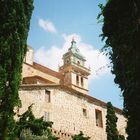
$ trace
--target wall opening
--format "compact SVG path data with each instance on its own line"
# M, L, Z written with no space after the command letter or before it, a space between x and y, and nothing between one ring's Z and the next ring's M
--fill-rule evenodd
M68 58L66 61L66 63L67 65L70 61Z
M84 79L85 78L81 77L81 85L83 88L84 84Z
M80 65L80 61L77 61L77 64Z
M95 109L95 113L96 121L96 126L101 127L103 127L102 116L102 112L99 110Z
M85 116L87 116L87 111L84 107L83 110L83 116L87 117Z
M79 85L79 77L80 76L76 75L76 84Z
M45 93L45 101L48 103L52 102L51 101L50 95L50 91L46 90Z

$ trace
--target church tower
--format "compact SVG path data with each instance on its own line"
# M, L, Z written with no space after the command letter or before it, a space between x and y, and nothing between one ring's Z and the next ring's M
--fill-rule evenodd
M59 69L59 72L63 74L64 76L63 84L76 90L85 94L88 94L88 77L90 74L90 69L86 68L85 65L85 60L86 62L85 58L80 52L76 45L76 41L73 39L72 38L71 46L68 50L68 52L63 55L63 67L62 65Z

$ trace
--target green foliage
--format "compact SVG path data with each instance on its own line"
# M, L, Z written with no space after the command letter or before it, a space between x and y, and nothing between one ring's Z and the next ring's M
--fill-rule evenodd
M18 137L24 137L25 134L27 138L28 137L39 137L39 136L43 138L43 137L47 136L47 139L52 140L57 140L58 138L52 135L51 131L50 130L51 126L52 128L52 122L48 122L43 120L43 117L39 118L35 118L32 112L32 107L33 103L31 106L29 106L27 111L21 115L18 117L20 117L18 122L15 124L17 124L16 126L16 130ZM31 134L30 132L31 130Z
M29 129L23 129L20 134L20 136L19 140L58 140L58 138L52 135L50 129L49 129L45 131L44 131L43 135L39 136L32 134L32 131Z
M81 131L80 130L80 134L76 135L74 135L72 139L75 140L89 140L91 138L89 137L84 136L83 132Z
M109 48L110 50L109 55L110 53L110 58L113 64L113 66L112 73L115 74L115 83L119 84L119 86L121 89L124 99L124 109L128 120L127 129L126 128L128 135L128 140L139 140L140 136L139 129L140 131L140 93L140 76L139 72L140 68L140 34L140 1L138 0L109 0L102 11L104 21L103 23L103 27L102 29L103 33L102 35L105 40L106 46L105 48Z
M23 129L20 134L20 136L19 140L33 140L34 139L34 135L32 133L30 129Z
M118 140L125 140L125 137L123 135L119 135L118 138Z
M51 129L50 129L52 126L52 122L48 122L43 120L43 117L39 118L35 118L35 117L32 112L32 106L33 104L29 106L27 111L21 115L18 117L20 117L18 122L16 122L16 131L15 131L17 136L21 139L19 140L58 140L58 138L53 135L52 134Z
M106 123L106 128L107 136L107 140L125 140L125 137L123 135L119 135L118 133L117 126L117 121L118 119L115 113L115 111L111 103L112 102L108 102L107 104L107 108Z
M20 105L20 102L18 94L19 87L21 79L21 75L23 59L26 51L26 44L28 33L30 22L30 20L33 8L33 0L15 0L11 1L5 0L1 0L0 3L0 18L1 16L0 25L0 139L3 140L15 140L15 135L14 131L15 127L14 114L15 116L14 107Z
M47 137L48 139L49 140L58 140L60 138L55 136L54 136L51 131L52 130L48 129L44 131L42 137Z
M118 140L118 135L117 126L117 122L118 118L117 118L113 107L111 103L112 102L108 102L107 104L107 108L106 123L106 128L107 136L107 140Z

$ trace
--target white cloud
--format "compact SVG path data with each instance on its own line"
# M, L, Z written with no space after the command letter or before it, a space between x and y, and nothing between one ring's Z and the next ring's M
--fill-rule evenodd
M69 35L63 34L62 37L63 37L65 41L61 49L57 46L52 46L51 49L48 50L44 47L39 48L35 53L35 61L41 64L53 69L57 71L58 69L58 65L62 65L63 64L62 59L63 54L67 52L71 44L71 41L74 36L75 41L77 42L77 46L80 50L81 54L83 54L84 55L87 61L86 62L86 67L90 67L91 71L91 74L90 79L101 77L103 75L110 72L110 68L107 67L108 63L109 65L109 61L106 57L106 56L101 53L100 52L99 50L95 49L92 45L84 43L83 43L81 38L80 35L76 34L73 34Z
M42 19L40 18L38 22L39 26L44 29L44 30L52 33L56 33L57 31L54 25L51 21Z

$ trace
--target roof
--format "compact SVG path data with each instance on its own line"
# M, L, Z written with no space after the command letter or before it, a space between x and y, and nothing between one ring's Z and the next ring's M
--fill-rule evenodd
M51 69L47 67L41 65L35 62L33 62L33 65L31 65L27 63L25 63L25 64L30 66L34 68L35 69L36 69L47 74L51 74L50 75L55 77L59 79L62 79L63 77L63 75L62 74Z
M85 94L82 93L78 91L64 85L54 84L47 84L41 85L43 84L39 85L31 85L31 84L29 85L25 84L27 85L22 85L21 84L20 89L25 90L41 89L50 88L56 88L66 91L68 91L68 93L74 95L74 96L78 96L79 98L83 98L87 100L89 102L94 104L98 106L100 106L104 108L106 108L107 104L107 103L104 102L89 95ZM114 107L115 111L119 114L122 114L123 112L122 110L116 107Z
M85 61L85 57L81 54L79 49L77 48L76 41L73 39L71 43L71 47L67 50L69 51L63 55L63 57L67 56L70 52L71 53L76 57Z
M25 77L23 78L23 82L21 83L26 84L35 84L33 83L37 81L35 80L38 80L44 83L48 83L46 84L50 83L48 84L52 83L53 83L53 82L49 80L39 76L35 75L36 76Z

